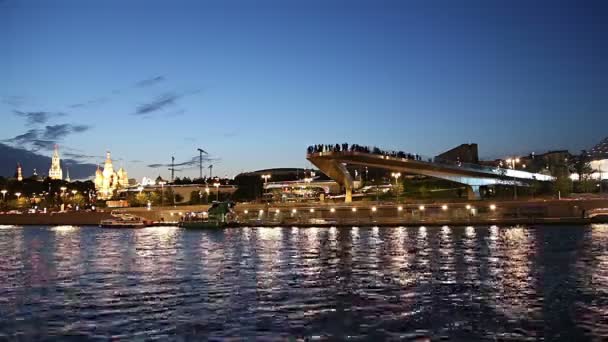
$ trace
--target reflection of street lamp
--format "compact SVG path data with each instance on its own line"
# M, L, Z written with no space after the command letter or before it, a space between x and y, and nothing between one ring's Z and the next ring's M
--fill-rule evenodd
M216 199L219 203L219 191L220 183L218 182L216 183L214 183L213 186L215 186L217 190L217 199Z
M516 163L517 165L520 161L520 159L518 158L510 158L506 160L506 161L508 165L511 169L515 169ZM514 196L514 200L517 200L517 189L516 184L515 175L513 175L513 182Z

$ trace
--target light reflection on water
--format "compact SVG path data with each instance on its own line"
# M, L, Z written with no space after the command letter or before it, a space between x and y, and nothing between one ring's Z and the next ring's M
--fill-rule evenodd
M457 227L247 228L218 231L188 231L170 227L158 227L134 230L118 230L68 226L46 227L0 227L0 338L40 339L72 335L91 338L147 339L249 337L259 339L322 336L332 338L359 337L373 339L413 338L420 335L436 338L444 336L459 340L497 339L608 339L608 224L584 227Z

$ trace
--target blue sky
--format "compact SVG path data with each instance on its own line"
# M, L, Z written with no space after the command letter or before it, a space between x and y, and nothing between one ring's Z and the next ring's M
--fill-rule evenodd
M147 164L168 163L173 154L178 162L191 159L199 146L220 160L214 161L216 174L232 176L242 171L273 167L307 167L304 155L307 144L352 142L433 155L462 143L478 142L482 158L558 149L578 150L590 147L608 135L608 41L607 6L601 1L508 1L85 1L32 1L0 0L0 116L0 139L6 140L36 128L42 137L46 126L71 124L57 139L63 150L82 155L100 156L108 149L134 177L168 175L166 168L148 168ZM28 113L47 112L43 121L27 124ZM179 175L196 176L196 167ZM100 157L85 160L99 163ZM86 130L73 130L85 124Z

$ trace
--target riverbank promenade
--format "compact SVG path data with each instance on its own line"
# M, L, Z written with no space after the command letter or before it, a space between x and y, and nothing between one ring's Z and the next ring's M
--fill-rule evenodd
M549 224L572 223L580 224L605 221L608 215L608 199L588 199L535 200L519 201L479 201L438 203L402 203L363 201L350 203L237 203L234 214L240 226L342 226L363 225L386 226L411 225L482 225L503 224L507 225L524 224ZM203 212L208 210L208 205L188 206L142 208L106 209L95 212L69 212L58 214L42 214L0 215L0 224L27 225L97 225L101 220L110 218L113 211L126 212L143 218L150 221L176 222L193 212Z

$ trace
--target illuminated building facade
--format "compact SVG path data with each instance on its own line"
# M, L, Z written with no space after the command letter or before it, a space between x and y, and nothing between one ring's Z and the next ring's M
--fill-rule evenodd
M127 173L122 167L115 173L109 150L106 154L106 159L104 164L103 171L98 167L95 174L95 178L94 182L98 198L103 199L111 199L113 196L116 190L125 188L129 185Z
M63 179L63 175L62 170L60 164L60 159L57 145L55 145L53 154L52 159L51 167L49 171L49 178L58 180L62 180Z
M590 165L593 170L591 177L597 180L608 180L608 138L606 138L598 144L593 147L587 154L587 156L590 161Z

